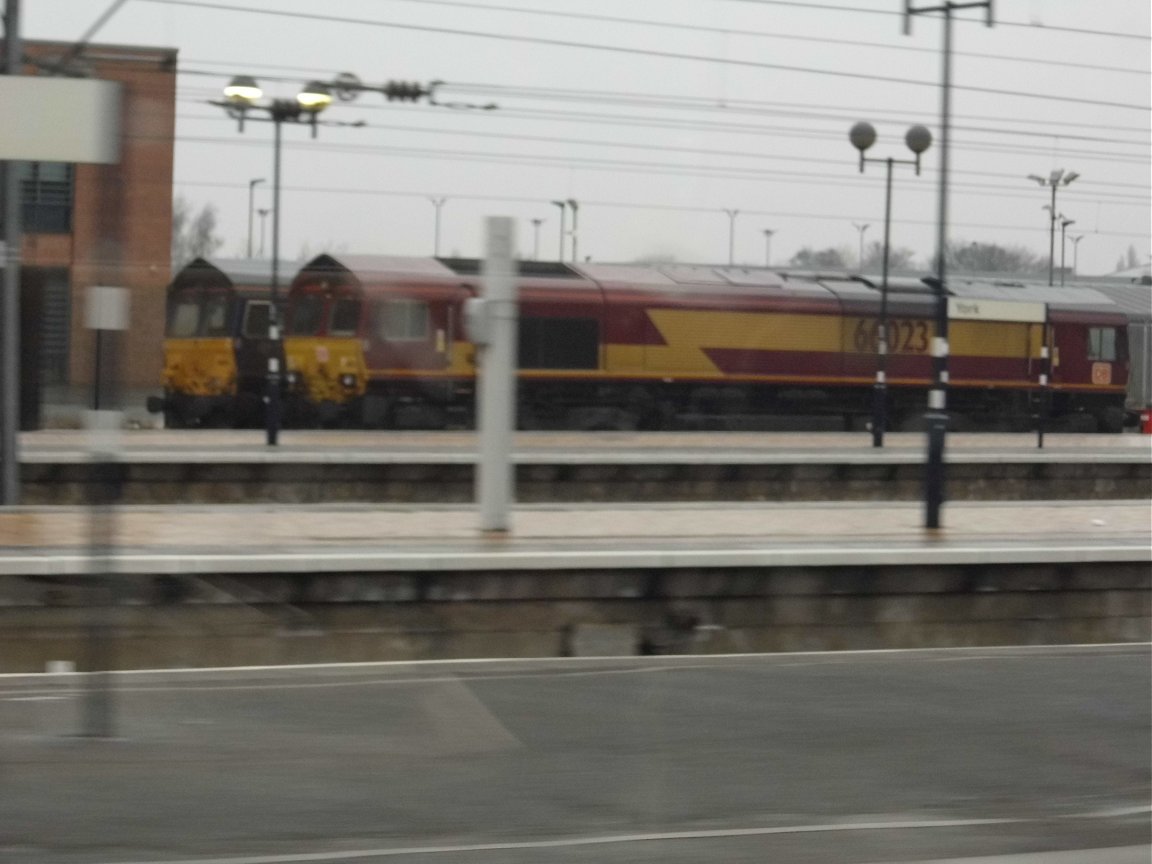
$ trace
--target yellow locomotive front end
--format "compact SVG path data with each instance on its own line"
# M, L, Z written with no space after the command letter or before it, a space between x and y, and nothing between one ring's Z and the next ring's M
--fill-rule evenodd
M162 378L165 395L158 406L150 400L149 408L163 411L166 425L172 427L222 424L230 421L236 396L238 375L233 335L237 304L235 292L226 288L198 283L182 284L177 282L170 289Z
M290 417L300 423L328 425L357 422L360 414L360 406L367 388L367 376L360 326L362 301L356 286L328 271L305 268L293 283L288 300L284 346L288 388L286 409Z

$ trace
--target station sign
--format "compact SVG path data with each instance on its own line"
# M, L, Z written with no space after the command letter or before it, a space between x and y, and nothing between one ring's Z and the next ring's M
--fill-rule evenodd
M1046 304L953 297L948 297L948 316L950 320L973 320L1011 322L1042 323L1046 321Z
M6 119L0 130L0 160L108 164L119 162L120 157L121 87L120 83L101 80L52 78L29 76L0 76L0 116Z

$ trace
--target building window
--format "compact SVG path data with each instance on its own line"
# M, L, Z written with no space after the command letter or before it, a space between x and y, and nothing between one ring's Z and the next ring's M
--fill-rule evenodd
M1115 328L1089 328L1088 355L1088 360L1113 362L1117 360L1116 332Z
M74 170L72 164L43 162L20 162L23 229L29 233L67 234L71 231Z

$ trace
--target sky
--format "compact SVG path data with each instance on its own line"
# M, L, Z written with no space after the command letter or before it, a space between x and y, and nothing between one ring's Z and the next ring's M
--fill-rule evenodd
M630 261L654 257L701 263L783 264L802 248L839 247L850 255L883 238L886 159L911 160L903 135L916 123L934 135L918 176L910 164L893 164L891 242L926 262L936 247L941 157L942 15L916 15L904 36L900 0L359 0L127 0L93 38L97 42L179 49L174 192L195 207L215 206L224 255L247 254L250 181L254 180L254 211L271 208L272 125L238 124L211 103L235 73L255 76L270 97L292 97L305 82L351 72L367 84L441 81L436 101L498 105L491 111L391 101L372 91L331 105L315 140L304 126L284 126L280 245L285 259L327 252L431 255L440 213L440 255L482 255L485 216L515 218L522 258L557 259L562 211L571 230L572 209L551 202L577 201L579 259ZM997 0L994 27L985 27L983 10L957 11L953 31L948 241L1024 247L1048 259L1050 191L1026 177L1063 169L1080 175L1058 191L1057 211L1069 220L1066 264L1084 275L1109 274L1132 247L1141 264L1151 255L1152 149L1150 145L1150 12L1148 0ZM112 5L112 0L23 0L24 38L76 40ZM858 120L873 123L878 136L863 174L847 132ZM254 254L271 252L271 220L254 217Z

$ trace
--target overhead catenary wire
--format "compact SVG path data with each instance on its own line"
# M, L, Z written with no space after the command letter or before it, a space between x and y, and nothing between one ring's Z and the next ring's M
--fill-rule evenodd
M437 192L319 186L285 185L282 191L309 194L335 194L355 196L412 198L424 201L432 197L447 197L459 201L497 202L533 205L545 205L546 197L538 197ZM581 206L611 209L642 210L707 214L720 214L721 208L713 207L581 199ZM840 222L872 218L875 214L832 214L774 210L742 209L742 215ZM1047 235L1048 227L959 222L953 225L958 228L1016 231ZM176 180L175 185L182 187L244 190L247 184L239 182ZM1095 230L1092 235L1119 237L1144 237L1142 233L1105 231ZM924 225L923 220L893 218L893 224Z
M936 50L913 45L893 44L831 37L826 35L814 36L757 30L725 28L705 25L579 12L457 0L392 0L392 2L413 3L426 7L435 6L501 12L550 18L639 26L749 38L760 38L821 44L842 45L908 52L936 56ZM1144 75L1152 74L1152 70L1077 62L1064 59L1052 60L968 51L954 51L955 56L1020 63Z
M840 5L796 0L714 0L714 2L730 2L774 6L798 7L808 10L818 10L904 17L903 13L896 9L882 9ZM1051 26L1029 22L1020 22L996 19L996 26L1020 28L1116 38L1149 41L1152 37L1142 34L1138 34L1070 27L1055 25ZM957 22L984 24L984 17L970 19L956 18Z
M935 82L910 80L906 78L731 58L710 57L686 53L601 44L570 40L386 21L318 13L257 8L235 4L214 3L203 0L141 0L147 2L287 18L422 32L625 54L689 62L713 63L741 68L760 69L873 81L902 86L939 88ZM952 89L984 94L1026 98L1073 104L1082 104L1145 112L1152 111L1148 105L1052 94L1032 93L1005 89L953 84Z
M769 100L727 99L629 91L608 91L444 81L439 89L480 96L497 97L521 97L543 101L592 102L599 105L608 103L631 107L651 107L715 113L802 117L840 122L863 111L874 117L878 110L884 115L879 120L898 115L919 118L920 113L893 109L868 109L862 105L843 106L808 103L802 104ZM1007 122L1024 125L1054 127L1053 131L1021 130L1001 126L987 127L956 124L954 129L1000 135L1098 142L1146 147L1152 138L1148 127L1093 123L1078 123L1065 118L1059 120L1037 119L1014 116L1007 118L988 115L956 114L957 119L998 123ZM296 84L299 79L331 75L330 70L298 68L297 75L272 76L269 80ZM1114 136L1073 134L1067 130L1088 129L1101 132L1129 132L1145 135L1143 140L1118 139ZM683 128L697 127L703 132L714 128L711 122L706 127L703 121L669 120ZM185 67L180 71L186 75L217 78L221 73ZM526 109L502 105L497 118L508 117ZM363 104L353 106L359 110L376 107L389 110L424 110L395 106L372 106ZM217 64L233 70L239 65L234 61L198 61L193 62ZM582 113L571 116L582 121L598 115ZM277 69L296 68L270 64L264 67ZM562 120L565 112L549 112ZM195 88L183 87L180 92L190 92ZM202 93L215 95L215 91L204 89ZM247 64L247 68L258 67L262 64ZM541 109L530 109L539 115ZM723 128L715 125L715 132Z
M712 156L743 158L770 161L807 163L834 166L841 166L845 164L843 159L718 149L657 144L650 141L634 142L549 135L534 135L444 127L402 125L390 121L386 126L365 123L358 128L376 129L387 132L422 133L440 136L467 137L498 140L571 145L585 147L599 147ZM962 175L1018 180L1017 173L965 170L955 172ZM1114 161L1129 161L1142 165L1145 160L1141 158L1126 159L1116 153L1103 153L1092 155L1079 153L1080 158ZM194 121L214 122L220 119L214 115L194 116L178 114L178 119ZM1133 188L1131 183L1096 181L1092 185L1127 189ZM831 137L840 138L842 134L831 133L825 136L813 133L812 137ZM764 134L779 134L778 130L764 130ZM1065 151L1074 156L1077 151ZM931 165L924 169L931 172Z
M831 178L827 173L787 172L729 166L710 167L680 163L655 164L650 162L633 162L621 159L602 159L587 157L551 156L544 154L433 149L425 147L409 147L301 142L299 148L325 152L360 153L365 155L388 154L392 156L432 160L453 160L524 166L549 167L563 166L571 169L608 170L638 175L692 176L719 179L765 180L777 183L843 187L873 185L873 181L853 175ZM953 186L961 192L981 189L983 196L1025 200L1030 197L1027 191L1007 192L1003 185L971 183L958 183ZM1145 206L1149 196L1124 195L1117 193L1101 192L1085 197L1066 195L1065 200L1105 201L1116 206L1125 206L1126 201L1139 202L1127 206ZM235 138L187 137L184 142L231 146L266 146L264 142ZM926 192L931 190L914 187L909 191Z
M635 115L599 114L538 109L504 109L497 116L497 120L522 120L622 126L646 128L688 129L692 131L797 138L816 140L835 140L843 137L842 131L773 125L769 126L750 124L704 124L657 117L642 118ZM1062 148L1062 154L1070 158L1146 165L1145 145L1141 142L1113 142L1116 146L1141 148L1139 154L1112 150ZM962 145L972 151L1027 155L1034 155L1035 147L1021 144L960 141ZM516 133L497 133L458 129L458 134L485 137L499 137L528 140L529 136ZM362 105L357 110L372 111L393 111L391 106ZM454 130L422 126L419 130L434 134L448 134ZM556 143L581 143L579 139L551 138ZM828 117L831 122L844 123L844 117ZM1064 136L1045 136L1054 141L1065 141ZM617 142L602 141L601 146L615 146ZM219 119L214 115L195 118L206 120ZM649 149L661 149L662 145L650 144ZM388 129L401 128L389 123ZM186 114L183 119L193 119ZM827 160L831 165L837 160ZM1067 140L1076 140L1073 135Z

